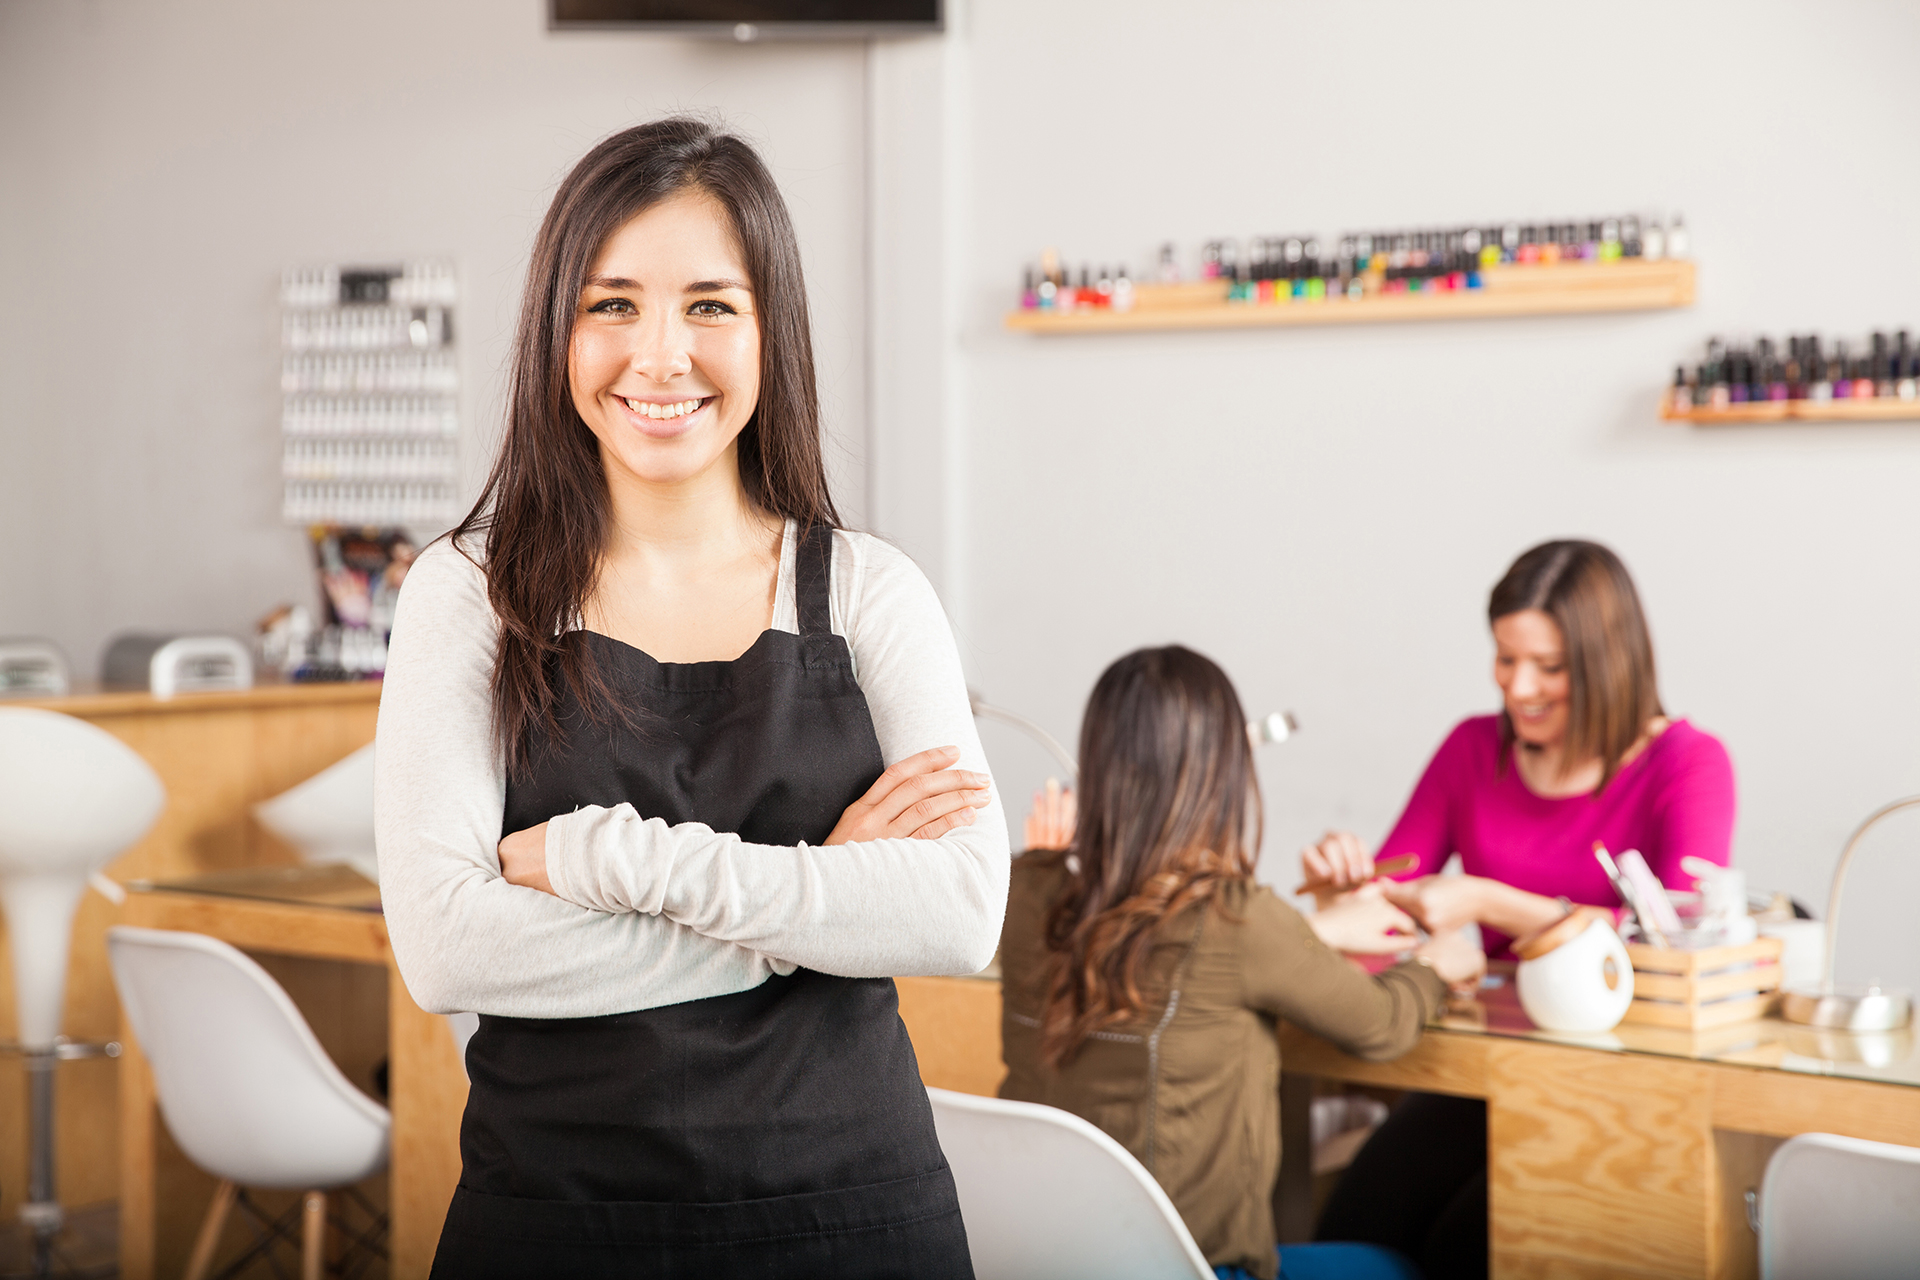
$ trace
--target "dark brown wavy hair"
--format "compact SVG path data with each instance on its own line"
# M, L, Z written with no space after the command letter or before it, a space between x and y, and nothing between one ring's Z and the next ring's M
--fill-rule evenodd
M1663 714L1649 630L1637 591L1623 562L1607 547L1589 541L1565 540L1541 544L1520 555L1491 593L1488 609L1489 624L1521 611L1538 610L1552 618L1561 633L1570 680L1569 717L1562 759L1565 765L1598 758L1604 767L1596 795L1614 778L1622 760L1653 719ZM1517 738L1509 714L1501 713L1502 766Z
M511 771L523 770L533 730L561 734L556 711L564 680L593 718L620 714L585 645L562 643L594 589L610 529L610 502L597 439L578 414L570 391L569 358L581 291L607 239L623 225L656 204L685 191L703 192L724 210L744 258L760 326L759 400L736 445L741 481L753 506L773 516L840 527L824 467L808 305L799 249L786 206L767 168L748 142L695 118L674 117L626 129L598 143L561 182L535 238L513 352L504 439L481 497L453 535L456 547L483 534L489 599L501 625L492 688L495 733Z
M1091 1033L1138 1018L1145 1004L1139 983L1159 924L1194 904L1209 902L1224 881L1251 880L1260 839L1260 802L1246 717L1230 680L1214 662L1182 646L1138 650L1119 659L1102 674L1088 702L1080 736L1078 818L1067 865L1077 867L1046 921L1050 974L1040 1033L1043 1060L1057 1068L1071 1059Z

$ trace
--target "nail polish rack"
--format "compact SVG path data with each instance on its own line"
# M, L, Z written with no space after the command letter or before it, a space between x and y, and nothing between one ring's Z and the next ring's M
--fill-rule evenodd
M456 281L450 263L418 261L390 267L327 267L291 269L282 276L283 516L290 524L360 526L444 526L458 519L458 368L453 321Z
M1859 345L1841 339L1828 346L1815 334L1791 336L1782 347L1769 338L1728 343L1717 337L1709 340L1704 357L1691 368L1679 366L1662 400L1662 419L1708 425L1794 420L1825 421L1920 420L1920 353L1906 328L1892 334L1877 330Z
M1198 279L1182 280L1172 244L1162 246L1151 282L1131 278L1125 270L1081 268L1076 278L1049 249L1038 271L1028 271L1019 309L1006 316L1006 328L1036 333L1255 327L1477 318L1672 308L1692 305L1695 276L1685 225L1629 216L1591 221L1346 234L1331 242L1312 236L1253 238L1242 255L1236 240L1209 241L1201 250Z

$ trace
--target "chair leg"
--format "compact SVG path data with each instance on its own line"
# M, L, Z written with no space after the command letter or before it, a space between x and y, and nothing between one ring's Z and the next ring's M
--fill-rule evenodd
M307 1191L304 1197L303 1220L303 1247L302 1280L324 1280L324 1245L327 1226L326 1215L326 1194L321 1191Z
M235 1201L237 1189L232 1181L222 1180L217 1186L195 1243L185 1275L185 1280L204 1280L214 1257L230 1211Z

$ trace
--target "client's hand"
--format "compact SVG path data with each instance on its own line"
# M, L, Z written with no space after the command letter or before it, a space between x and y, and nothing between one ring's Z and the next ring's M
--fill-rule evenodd
M972 825L979 810L991 801L988 775L948 768L959 759L959 748L949 746L930 749L888 766L865 795L846 810L824 844L831 845L886 838L935 839L960 826Z
M1338 894L1374 879L1376 862L1354 833L1342 831L1328 831L1318 844L1304 849L1301 854L1303 878L1313 893L1319 908L1326 909Z
M1458 995L1469 995L1476 989L1486 970L1486 957L1481 948L1458 930L1433 935L1416 950L1415 954L1428 960L1438 976Z
M1057 779L1049 778L1044 789L1035 793L1033 805L1025 821L1024 848L1031 850L1060 850L1070 846L1076 826L1077 804L1074 790L1063 789Z
M1404 882L1382 881L1382 888L1388 900L1413 917L1429 934L1438 935L1455 931L1465 924L1479 922L1482 913L1484 880L1477 876L1435 874Z
M1371 882L1337 897L1306 919L1323 942L1339 951L1356 954L1388 954L1405 950L1414 943L1415 923L1410 917L1387 901L1379 882Z
M499 841L498 852L502 876L511 883L552 894L553 890L547 873L545 843L548 824L543 822L536 826L512 834Z

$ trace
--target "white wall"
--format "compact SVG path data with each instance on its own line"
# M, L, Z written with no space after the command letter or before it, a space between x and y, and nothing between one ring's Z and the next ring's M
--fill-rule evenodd
M1457 718L1496 707L1483 614L1486 591L1520 550L1550 536L1593 536L1618 548L1636 575L1651 614L1668 708L1725 738L1736 764L1741 801L1735 853L1759 886L1787 888L1817 908L1845 832L1879 801L1920 789L1919 425L1692 430L1655 421L1661 381L1711 333L1920 327L1920 171L1910 161L1920 106L1920 9L1884 4L1449 5L975 1L961 18L968 239L959 322L948 337L966 365L963 640L975 680L991 699L1034 714L1071 742L1084 696L1104 663L1135 645L1182 640L1223 662L1253 712L1294 708L1303 735L1264 754L1270 880L1290 880L1294 850L1329 824L1382 838L1429 753ZM1052 242L1072 261L1142 260L1164 238L1191 252L1204 237L1683 209L1700 263L1699 305L1681 312L1450 324L1038 339L999 328L1023 267ZM1848 911L1879 941L1843 949L1842 964L1920 975L1920 945L1898 906L1920 892L1911 825L1862 856ZM993 730L1009 792L1045 774L1038 754Z
M210 629L243 634L275 603L314 596L303 533L279 523L278 279L285 265L449 255L460 265L466 471L476 490L495 440L506 355L531 236L559 177L600 136L676 109L715 112L761 145L790 203L804 247L836 486L856 518L863 515L866 381L864 47L855 43L747 47L625 34L548 34L542 0L351 0L319 6L147 0L9 0L0 6L0 548L0 634L51 635L89 677L110 634L123 629Z

